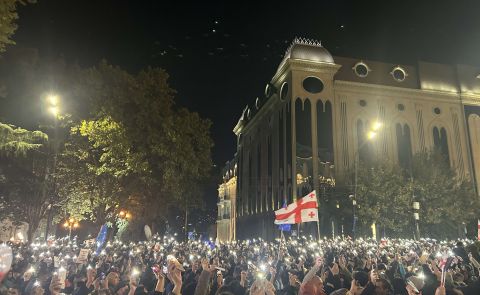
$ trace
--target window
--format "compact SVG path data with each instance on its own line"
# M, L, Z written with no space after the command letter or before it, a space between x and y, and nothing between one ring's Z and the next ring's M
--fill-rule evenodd
M436 107L435 107L433 111L434 111L435 114L439 115L441 112L440 108Z
M285 100L288 94L289 88L289 87L288 83L284 82L282 85L280 93L280 98L283 102Z
M319 79L316 77L308 77L303 80L303 88L307 91L311 93L319 93L323 90L324 86L323 82Z
M361 107L364 107L368 104L367 103L365 100L361 100L360 99L359 104Z
M255 106L257 110L260 109L262 101L261 103L261 101L259 97L257 97L255 102Z
M394 79L398 82L403 82L406 78L407 74L405 70L401 67L400 66L396 66L390 73Z
M266 98L268 98L274 94L275 92L275 88L272 84L268 83L267 83L265 88L265 92L264 93Z
M398 103L397 108L399 111L404 111L405 110L405 106L403 104L399 104Z
M356 63L353 69L356 75L362 78L368 77L367 76L370 71L371 71L367 65L363 62L362 61L357 63Z

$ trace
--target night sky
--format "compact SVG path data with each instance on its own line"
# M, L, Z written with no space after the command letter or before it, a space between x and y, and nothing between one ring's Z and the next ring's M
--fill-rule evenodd
M261 96L265 85L274 74L287 47L295 36L318 39L334 55L399 63L414 64L419 60L443 63L459 63L480 65L480 1L383 1L376 3L369 1L277 1L268 3L240 1L196 1L194 5L179 1L134 1L38 0L38 4L28 5L19 9L19 28L14 37L18 47L38 48L40 56L48 58L64 57L66 61L86 66L96 65L102 58L133 73L149 65L161 67L169 71L171 86L178 91L178 103L200 113L213 121L212 133L215 143L213 158L219 167L234 156L235 140L232 130L246 104L252 104L257 96Z

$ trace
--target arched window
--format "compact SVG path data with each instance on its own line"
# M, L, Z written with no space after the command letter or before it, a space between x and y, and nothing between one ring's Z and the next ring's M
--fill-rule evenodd
M278 198L280 199L280 203L283 205L284 200L285 196L284 189L284 175L285 171L284 162L284 122L283 109L281 109L279 113L279 121L278 130L279 134L278 138L279 140L278 144L279 154L278 152L279 157L278 161L279 165L279 185Z
M396 125L397 148L399 165L405 169L411 169L411 158L412 157L411 144L410 127L406 124L402 126L399 122Z
M296 170L297 194L298 198L309 193L313 187L313 170L312 153L311 118L311 104L309 99L302 101L299 97L295 102L295 113L296 147Z
M273 180L272 175L272 168L273 162L272 155L273 157L272 148L271 136L268 136L267 141L267 172L268 176L267 181L267 188L266 207L265 206L266 211L268 211L274 209L274 203L276 198L272 199L272 185L273 187L272 180Z
M448 144L446 128L442 127L439 130L436 126L435 128L434 126L433 131L434 147L439 150L445 159L447 164L449 165L450 164L449 155L449 151Z
M373 153L373 149L372 142L368 140L367 141L366 126L369 126L369 122L367 121L364 123L361 119L357 120L357 150L359 162L365 162L363 163L371 162L373 158L372 151Z
M287 181L288 186L287 187L287 194L286 192L287 203L293 202L292 179L292 130L291 109L292 105L289 101L286 106L286 115L285 119L286 123L286 165L284 171Z
M320 160L324 162L328 162L333 163L333 135L332 112L332 107L331 102L327 101L324 106L321 101L317 101L317 133L318 155Z

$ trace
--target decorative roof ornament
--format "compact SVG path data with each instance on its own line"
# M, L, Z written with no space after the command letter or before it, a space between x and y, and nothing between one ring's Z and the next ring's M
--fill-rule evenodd
M321 41L317 41L317 40L299 37L295 37L291 44L290 45L287 49L284 56L285 57L289 56L292 49L295 45L305 45L319 47L323 47L321 43Z

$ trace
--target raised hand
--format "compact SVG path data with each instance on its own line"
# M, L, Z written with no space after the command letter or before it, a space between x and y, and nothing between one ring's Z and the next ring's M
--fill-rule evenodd
M322 267L323 263L323 258L321 257L317 257L315 261L315 267L320 268Z
M346 268L346 260L344 256L343 255L339 257L339 266L342 268Z
M339 274L339 268L337 263L334 263L332 267L329 267L330 271L334 276Z
M56 295L60 294L61 290L61 288L62 284L58 275L54 275L52 278L51 282L49 286L50 294L55 295Z

